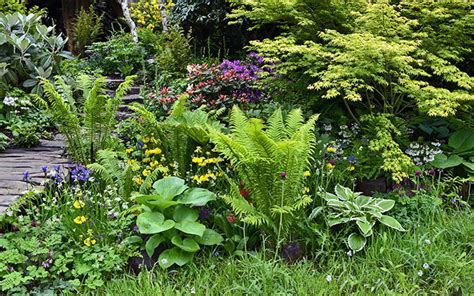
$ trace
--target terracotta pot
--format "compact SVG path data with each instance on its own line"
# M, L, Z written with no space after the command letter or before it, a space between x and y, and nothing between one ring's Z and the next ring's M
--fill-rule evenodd
M368 181L367 180L361 181L358 182L356 186L356 191L358 192L362 192L364 195L371 196L376 192L380 192L383 193L387 192L387 186L385 178L382 177L377 179Z

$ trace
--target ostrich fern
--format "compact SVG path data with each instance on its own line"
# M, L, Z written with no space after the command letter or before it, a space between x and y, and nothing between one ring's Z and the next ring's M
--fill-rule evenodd
M304 184L304 172L307 168L315 145L314 126L318 116L313 116L305 123L300 109L293 110L284 121L281 110L275 111L266 125L259 119L249 119L238 107L234 107L230 118L231 126L231 133L227 135L218 130L210 129L210 137L216 148L229 162L237 173L239 178L250 192L249 202L239 193L239 184L235 181L227 178L231 185L230 193L224 196L225 200L244 221L250 224L267 226L272 235L279 241L281 232L281 238L284 239L288 237L289 230L298 215L311 199L303 194Z
M112 131L115 125L115 115L123 97L131 87L133 83L134 76L129 76L125 80L117 89L114 97L110 97L106 92L105 81L105 77L93 78L86 75L80 75L77 80L79 89L82 93L83 97L83 107L79 108L76 104L71 87L59 76L55 77L55 84L51 83L49 80L43 79L41 83L47 96L46 100L38 99L40 104L46 106L52 115L59 130L66 138L69 152L72 158L77 161L85 164L94 162L96 151L107 148L111 145L112 135Z

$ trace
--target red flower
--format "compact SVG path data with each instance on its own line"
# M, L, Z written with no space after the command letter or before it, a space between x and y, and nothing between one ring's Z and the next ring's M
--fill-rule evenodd
M234 214L232 213L231 213L227 215L227 220L229 223L233 223L237 220Z

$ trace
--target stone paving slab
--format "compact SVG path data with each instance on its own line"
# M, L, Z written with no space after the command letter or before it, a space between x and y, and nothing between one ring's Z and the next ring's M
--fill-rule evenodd
M0 153L0 213L6 210L9 205L15 201L25 192L33 186L22 181L24 172L28 171L31 177L32 181L39 183L44 179L44 175L41 171L41 167L45 165L51 169L56 165L64 165L68 162L64 155L64 139L58 134L53 140L42 140L39 146L31 148L12 148Z

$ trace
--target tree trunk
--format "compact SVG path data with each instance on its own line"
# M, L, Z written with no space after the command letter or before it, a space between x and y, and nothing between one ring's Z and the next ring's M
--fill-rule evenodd
M126 22L130 28L130 29L134 43L138 43L138 36L135 23L134 22L130 15L130 13L128 5L128 0L117 0L121 6L122 8L123 14Z
M166 33L168 30L167 19L167 15L166 8L164 4L164 0L158 0L158 3L161 14L161 16L163 31Z
M75 19L77 14L81 8L87 8L90 4L90 0L61 0L62 14L64 29L68 38L67 47L69 51L73 51L74 48L73 43L73 35Z

